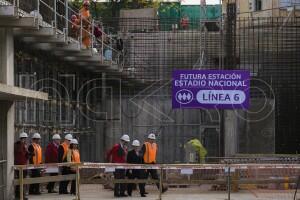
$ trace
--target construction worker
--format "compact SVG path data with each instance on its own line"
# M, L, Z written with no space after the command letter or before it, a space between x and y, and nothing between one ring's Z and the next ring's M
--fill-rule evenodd
M80 10L80 14L82 22L83 29L82 30L82 42L85 48L89 48L91 44L91 40L90 38L92 33L91 32L91 15L89 10L90 4L89 0L84 0L83 5L83 6Z
M14 164L17 165L26 165L28 164L29 154L27 148L27 146L26 141L28 137L27 133L23 132L19 134L19 141L15 142L14 147ZM16 186L15 189L15 198L18 199L20 198L20 186ZM19 171L17 170L15 170L15 178L18 179L19 177ZM24 200L28 200L27 199L25 196L25 188L23 188L23 194ZM24 170L23 173L23 174L24 179L27 175L27 170Z
M156 159L158 148L157 144L155 143L156 137L154 133L150 133L148 136L148 141L146 141L143 145L141 150L143 158L144 163L147 164L156 164ZM154 179L159 180L157 170L155 169L148 169L146 172L146 174L145 178L147 179L150 174L151 176L151 178ZM166 188L162 188L162 192L164 193L167 189ZM157 188L160 189L158 182L157 184Z
M193 139L187 142L189 143L186 143L192 145L192 146L196 152L199 158L199 163L200 163L204 164L205 162L205 156L207 155L207 151L200 141L201 140L195 139Z
M41 137L39 133L34 133L34 134L32 137L32 143L30 144L28 148L29 156L29 163L31 164L38 165L42 164L42 149L40 145L40 143ZM40 195L40 187L39 183L34 183L36 184L31 184L29 188L29 194L38 195ZM33 178L42 176L41 175L41 169L32 169L31 172L31 177Z
M126 162L127 150L128 143L130 142L130 138L129 136L125 134L120 138L120 142L114 145L112 149L108 152L107 156L107 160L112 163L124 163ZM126 197L127 195L125 194L126 184L118 183L117 182L114 186L114 196L117 197ZM114 175L115 179L125 179L126 174L126 170L124 169L115 169Z
M189 27L189 19L187 15L183 15L185 16L181 19L180 23L183 30L187 30Z
M67 151L68 153L70 143L73 138L74 137L70 134L66 134L64 138L64 142L59 146L58 151L58 162L60 163L67 162ZM59 187L59 194L68 194L67 188L69 183L69 181L61 181ZM69 167L63 166L61 170L61 174L64 175L70 174L69 173Z
M80 20L76 15L72 15L71 18L71 24L72 22L71 29L71 36L76 39L78 39L79 32L80 28Z
M70 143L70 146L67 155L67 162L78 163L80 163L80 154L78 148L78 143L77 139L72 139ZM71 187L71 189L70 193L74 195L76 195L76 181L74 180L72 180ZM76 169L71 167L70 170L70 174L76 174Z
M132 150L128 152L127 159L127 163L136 164L143 164L143 159L141 155L140 154L140 143L138 140L134 140L132 144L133 148ZM145 176L145 170L143 169L129 169L131 170L127 170L127 177L130 179L143 179ZM146 197L145 192L145 183L140 183L139 186L140 193L141 197ZM131 183L129 183L127 187L127 192L129 196L132 196L132 191L134 187L135 184Z
M58 150L60 143L61 138L59 134L54 134L52 137L52 142L50 142L47 146L45 153L45 163L57 163L58 154ZM47 186L48 193L57 193L57 191L54 191L54 188L55 182L49 182ZM59 174L55 173L51 173L50 176L56 176Z

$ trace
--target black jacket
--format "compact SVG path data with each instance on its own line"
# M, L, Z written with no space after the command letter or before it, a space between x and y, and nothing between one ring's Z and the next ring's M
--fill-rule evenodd
M135 150L132 150L128 152L127 157L127 163L136 164L143 164L143 159L141 155L140 156L140 152L138 152L138 155ZM146 170L138 169L133 169L131 170L127 170L127 176L130 178L138 178L143 177L144 171Z
M132 150L128 152L127 158L127 162L133 164L143 164L143 159L139 154L138 156L135 150Z
M64 160L63 161L64 149L62 145L59 145L58 152L58 163L67 162L66 156Z

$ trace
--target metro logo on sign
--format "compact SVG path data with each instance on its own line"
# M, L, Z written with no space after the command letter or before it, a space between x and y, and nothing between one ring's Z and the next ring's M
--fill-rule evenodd
M172 88L173 96L172 102L173 108L208 108L231 109L249 109L249 99L250 77L250 72L241 70L175 70L173 74Z

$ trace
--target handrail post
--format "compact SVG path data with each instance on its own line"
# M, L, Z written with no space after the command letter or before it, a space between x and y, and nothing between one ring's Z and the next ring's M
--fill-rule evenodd
M40 12L40 0L37 0L37 15L38 25L37 23L38 27L36 28L40 29L39 28L40 23L39 25L40 21L40 20L39 16L41 15Z
M79 164L77 164L76 167L76 200L80 200L80 175Z
M102 33L104 33L102 30L101 39L101 56L102 64L104 61L104 34Z
M55 25L55 29L57 29L57 0L54 0L54 19Z
M92 19L92 23L91 36L92 39L91 44L91 49L93 55L94 40L95 42L94 33L94 28L95 22L94 24L94 19Z
M69 10L68 5L68 1L65 1L65 21L66 19L65 23L66 33L68 37L68 18L69 20L68 15L68 8Z
M23 176L23 169L21 166L19 169L19 181L20 195L20 200L23 200L24 198L24 191Z
M230 200L231 198L231 170L229 165L228 168L228 172L226 173L228 173L227 177L227 181L228 195L228 199L226 200Z
M163 180L163 168L164 167L160 166L160 172L159 187L159 200L162 200L162 196L163 186L163 182L162 184Z
M80 15L80 42L79 40L80 45L80 49L82 49L82 41L83 37L82 39L83 35L82 34L83 30L82 25L83 25L82 20L82 16L80 13L79 17Z

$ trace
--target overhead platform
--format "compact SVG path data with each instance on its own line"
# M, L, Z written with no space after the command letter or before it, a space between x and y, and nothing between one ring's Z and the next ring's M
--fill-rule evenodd
M36 91L22 88L8 85L1 83L0 84L0 100L10 101L19 100L33 99L40 100L48 100L48 94L43 92Z

